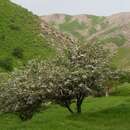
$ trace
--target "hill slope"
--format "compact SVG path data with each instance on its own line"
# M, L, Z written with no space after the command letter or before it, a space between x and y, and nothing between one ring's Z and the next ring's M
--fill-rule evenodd
M74 41L63 34L60 33L51 27L50 28L46 22L41 22L41 20L36 16L27 10L13 3L12 3L8 0L0 0L0 71L7 70L11 71L14 67L19 67L17 66L23 65L30 59L40 56L44 59L47 58L55 56L56 52L56 50L63 49L64 43L73 43Z
M130 50L130 13L119 13L121 14L117 14L107 17L102 17L91 15L77 15L73 16L62 14L55 14L46 16L42 16L41 19L46 21L47 22L52 26L56 28L60 31L65 33L78 40L79 42L84 43L88 42L91 43L96 42L99 44L101 44L108 48L113 52L116 52L116 56L113 59L113 65L115 65L119 67L120 68L127 69L125 68L130 69L130 58L129 60L130 54L128 50Z
M40 55L44 57L49 56L53 54L53 50L47 45L46 40L46 39L41 38L39 34L40 32L40 28L39 24L38 17L33 15L25 9L22 8L12 3L7 0L0 0L0 67L9 70L7 69L11 70L12 68L12 66L17 66L23 64L28 60L36 56ZM21 55L21 57L19 56L16 55Z

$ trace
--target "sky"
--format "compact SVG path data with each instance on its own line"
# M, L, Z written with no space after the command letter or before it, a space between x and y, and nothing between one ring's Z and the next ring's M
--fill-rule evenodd
M101 16L109 16L109 15L121 12L130 12L130 0L11 0L11 1L16 3L26 8L30 11L31 11L35 14L39 15L39 16L58 13L63 13L72 15L81 14L91 14Z

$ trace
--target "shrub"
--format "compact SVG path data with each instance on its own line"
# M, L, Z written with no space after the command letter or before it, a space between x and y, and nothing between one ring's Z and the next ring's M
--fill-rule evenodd
M0 40L4 41L5 39L5 35L3 33L0 37Z
M20 31L20 27L17 25L15 24L17 23L11 23L9 26L10 29L16 31Z
M5 59L1 59L0 62L0 67L1 67L6 70L8 71L12 71L13 70L13 66L12 59L10 58L3 58Z
M12 52L12 55L16 57L17 58L23 58L23 49L18 47L16 48L14 48Z

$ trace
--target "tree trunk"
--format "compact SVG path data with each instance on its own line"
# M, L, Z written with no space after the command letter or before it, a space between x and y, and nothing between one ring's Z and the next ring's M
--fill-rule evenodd
M72 115L74 113L72 109L71 109L69 104L67 103L65 103L65 106Z
M81 109L81 104L77 104L77 113L81 113L82 112Z
M82 97L77 98L77 105L76 103L77 107L77 113L79 113L79 115L82 111L81 107L84 97L85 96L80 96Z
M107 90L105 96L108 97L109 96L109 92Z
M105 96L108 97L109 95L109 87L106 88Z
M73 114L74 113L70 107L68 105L67 108L69 111L69 112Z

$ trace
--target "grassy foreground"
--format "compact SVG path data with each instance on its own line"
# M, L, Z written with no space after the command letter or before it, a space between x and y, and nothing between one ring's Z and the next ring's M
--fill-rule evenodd
M83 105L83 113L80 115L71 115L66 109L61 107L57 105L53 105L45 111L43 111L34 115L33 119L26 122L22 122L17 116L11 114L3 115L0 116L0 130L130 130L130 88L130 84L125 84L118 90L116 91L119 93L112 94L114 95L109 97L93 98L89 97L91 98L86 99Z

